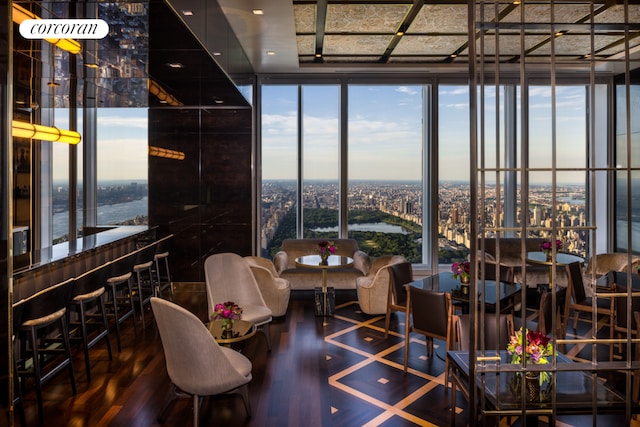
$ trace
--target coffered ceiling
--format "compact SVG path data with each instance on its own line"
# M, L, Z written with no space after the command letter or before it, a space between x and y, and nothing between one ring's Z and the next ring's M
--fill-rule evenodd
M437 71L441 69L468 71L469 50L468 41L468 7L466 1L452 0L421 1L417 0L218 0L220 6L257 73L302 72L318 73L346 71L372 72L379 71ZM491 64L497 59L502 63L520 63L523 57L531 67L548 67L552 54L559 68L587 68L592 56L597 68L615 67L627 43L631 53L640 49L640 5L634 0L625 13L625 6L615 1L558 0L552 3L548 1L487 2L476 7L477 20L481 23L474 28L477 52L483 52L486 64ZM179 0L183 7L198 0ZM251 11L260 9L264 13L258 16Z

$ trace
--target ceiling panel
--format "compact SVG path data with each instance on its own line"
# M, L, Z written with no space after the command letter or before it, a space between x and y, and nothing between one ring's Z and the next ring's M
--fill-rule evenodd
M419 52L422 55L445 57L445 58L469 41L466 35L454 36L413 36L407 35L400 40L397 46L393 51L392 56L401 55L415 55Z
M409 9L409 5L379 4L329 4L327 7L327 14L325 32L330 33L342 32L347 33L385 33L392 34L398 29L399 25Z
M256 44L255 36L242 27L257 26L267 29L260 34L260 42L265 49L271 44L277 44L281 52L271 57L267 69L254 62L256 72L288 71L333 72L332 64L354 64L354 71L380 70L382 64L395 64L396 69L414 72L421 63L426 70L438 63L449 66L452 72L468 73L467 55L468 31L468 3L464 0L439 0L427 2L409 0L274 0L267 2L260 0L218 0L223 10L229 9L228 19L233 19L231 12L241 7L257 7L265 9L264 17L254 18L255 23L242 22L232 26L242 41L242 32L247 32L245 42L249 47ZM544 63L540 56L549 55L549 40L553 31L562 31L564 35L556 39L556 54L564 60L571 56L571 61L589 60L582 56L592 51L585 37L589 33L591 21L596 24L595 49L599 60L618 54L624 47L620 24L625 20L624 8L619 3L623 0L566 0L526 2L523 7L511 1L495 0L476 6L477 36L485 35L485 61L492 62L497 46L500 51L500 61L516 62L528 54L534 63ZM627 13L630 46L636 46L635 40L640 32L640 5L631 4ZM492 37L497 28L501 38L499 46ZM276 15L270 13L272 4L280 5ZM524 51L521 52L520 36L524 37ZM293 35L287 32L288 28L295 29ZM297 52L297 58L292 58L291 51ZM269 21L271 25L266 25L259 20ZM636 0L626 0L632 3L640 2ZM551 26L552 17L556 25Z

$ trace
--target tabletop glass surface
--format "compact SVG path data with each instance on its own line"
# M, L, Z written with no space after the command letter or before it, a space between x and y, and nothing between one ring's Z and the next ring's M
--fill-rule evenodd
M318 268L333 268L348 267L353 264L353 259L349 257L336 255L330 255L327 260L327 264L321 264L321 259L320 255L307 255L296 258L295 263L303 267Z

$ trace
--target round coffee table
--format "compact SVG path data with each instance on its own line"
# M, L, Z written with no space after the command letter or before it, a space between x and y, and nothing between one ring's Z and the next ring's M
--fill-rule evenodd
M234 320L232 331L233 337L227 337L223 335L222 320L213 320L206 326L218 344L229 347L233 344L244 341L255 335L256 331L256 327L251 321L241 320Z

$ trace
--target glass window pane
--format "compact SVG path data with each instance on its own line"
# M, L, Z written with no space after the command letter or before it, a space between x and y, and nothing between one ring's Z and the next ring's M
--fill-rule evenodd
M348 159L348 231L349 237L358 240L360 248L373 257L389 254L402 255L413 263L422 263L422 152L423 142L422 121L425 114L423 110L423 86L385 85L366 86L353 84L349 88Z
M439 102L438 109L438 136L439 140L438 151L439 176L438 181L438 216L437 221L439 240L439 252L438 259L440 264L449 264L467 259L470 246L470 220L469 216L470 196L469 105L469 92L467 86L440 86L438 96Z
M298 86L263 85L261 89L262 129L261 127L262 141L261 148L262 166L261 235L260 249L261 255L270 258L279 250L283 238L296 238L296 230L297 218L296 212L297 196L297 165L298 151L297 147L298 99Z
M321 85L323 86L303 86L302 93L302 105L303 117L302 121L303 167L303 238L317 237L337 238L339 234L338 226L339 212L339 142L340 90L339 86Z
M135 225L148 223L148 187L147 183L148 157L148 116L146 108L102 108L97 111L97 204L97 225L113 225L118 224Z

